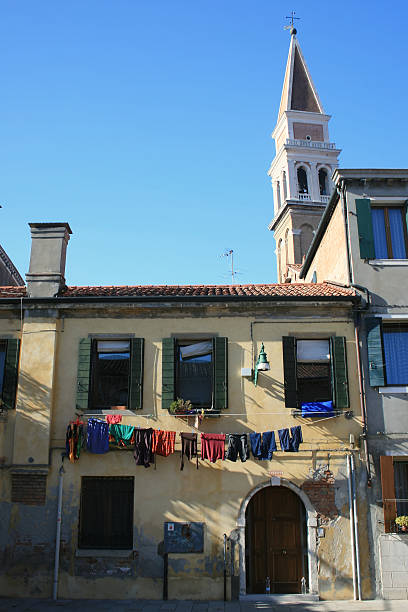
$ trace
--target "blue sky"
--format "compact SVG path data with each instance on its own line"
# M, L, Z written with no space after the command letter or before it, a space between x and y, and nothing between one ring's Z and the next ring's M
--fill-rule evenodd
M67 283L72 285L229 283L228 260L219 256L228 248L234 250L237 283L276 282L275 245L267 226L272 217L272 190L266 173L275 152L271 134L276 121L289 43L285 17L293 9L300 18L297 36L326 112L331 115L330 138L341 148L340 167L406 167L408 82L406 76L407 40L405 33L408 9L405 2L336 2L299 1L294 5L268 0L47 0L1 0L0 5L0 204L1 232L0 241L24 277L28 269L30 244L29 221L68 221L73 231L67 258Z

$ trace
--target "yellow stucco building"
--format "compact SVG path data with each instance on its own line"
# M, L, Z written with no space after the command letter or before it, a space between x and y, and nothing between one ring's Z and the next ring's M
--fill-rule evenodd
M73 598L163 598L222 599L244 597L272 592L312 599L353 598L353 587L369 597L368 544L365 536L365 473L360 448L362 423L353 313L359 301L353 290L329 283L211 286L66 287L65 282L65 253L71 229L65 224L31 224L32 248L27 287L0 288L0 339L3 409L0 416L2 547L1 591L4 595ZM181 468L181 432L197 435L199 459L185 457ZM149 435L164 439L165 451L150 462ZM72 423L73 441L83 422L83 447L66 447L67 427ZM177 397L192 401L188 414L172 414ZM201 452L206 448L226 459L201 459ZM120 420L111 425L111 442L106 442L107 420ZM234 461L234 443L243 454Z

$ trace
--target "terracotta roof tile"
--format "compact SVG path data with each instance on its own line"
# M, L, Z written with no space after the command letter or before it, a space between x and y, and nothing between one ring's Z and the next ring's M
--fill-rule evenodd
M328 283L286 283L282 284L217 285L153 285L119 286L68 286L60 294L60 298L103 297L156 298L205 297L230 297L239 299L241 297L272 297L293 298L314 297L318 298L343 297L354 297L357 293L352 289ZM26 287L0 287L0 298L26 297Z

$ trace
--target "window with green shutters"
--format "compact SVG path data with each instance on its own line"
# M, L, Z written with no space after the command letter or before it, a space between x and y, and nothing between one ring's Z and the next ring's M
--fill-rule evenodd
M89 338L82 338L79 343L77 384L76 407L84 412L97 412L108 409L121 408L126 408L130 410L142 410L144 357L144 338L98 340Z
M12 409L15 407L18 373L18 369L20 349L20 341L16 339L0 340L0 396L1 400L0 410Z
M287 336L282 338L283 356L285 406L296 409L300 408L303 403L332 401L334 408L338 410L348 408L349 402L346 350L346 342L344 337L332 337L325 339L310 340Z
M360 255L361 259L407 259L408 247L407 217L408 213L407 205L402 206L393 204L383 205L379 205L367 198L355 199L359 241Z
M216 337L197 340L193 339L164 338L162 344L162 409L169 409L172 402L178 398L191 401L193 409L220 411L228 407L228 339L224 337Z
M370 386L376 387L389 386L408 386L408 324L405 320L397 321L385 321L380 317L367 317L365 321L367 342L368 364L369 378Z

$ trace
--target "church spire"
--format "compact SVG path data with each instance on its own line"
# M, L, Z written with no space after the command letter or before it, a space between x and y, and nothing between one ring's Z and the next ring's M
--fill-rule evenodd
M296 30L292 26L291 33L291 39L280 105L279 109L278 120L285 111L294 110L319 113L324 114L324 110L312 80L306 63L296 37Z

